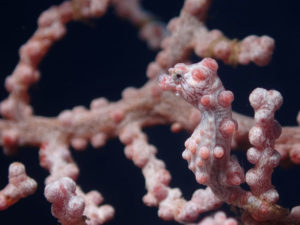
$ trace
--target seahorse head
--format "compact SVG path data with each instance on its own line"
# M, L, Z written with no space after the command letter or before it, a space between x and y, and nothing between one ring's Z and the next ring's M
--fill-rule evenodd
M168 70L169 74L165 74L160 76L158 81L160 87L164 90L170 90L183 97L187 101L193 104L195 104L205 95L211 94L212 92L220 87L221 83L217 75L218 63L213 59L209 58L205 58L198 63L188 65L181 63L177 64L172 68Z

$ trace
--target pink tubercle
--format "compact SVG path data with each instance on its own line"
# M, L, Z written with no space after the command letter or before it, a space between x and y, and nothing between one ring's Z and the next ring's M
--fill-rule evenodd
M217 60L215 60L211 58L204 58L201 62L201 64L207 67L214 72L216 72L218 69L218 65L216 61Z
M200 146L199 153L200 157L204 160L207 160L208 159L210 155L210 152L208 148L209 147L203 146L201 148Z
M17 144L19 135L17 131L15 130L7 130L3 132L2 136L2 140L3 144L5 147L9 147L16 146Z
M207 74L202 71L199 69L195 69L192 71L192 75L193 79L197 82L200 82L206 79L207 78Z
M226 107L232 106L231 105L232 101L233 103L234 97L234 96L232 92L230 91L222 91L218 96L218 102L221 106Z
M220 159L223 157L225 152L224 153L224 148L220 146L216 146L214 149L213 155L214 153L215 158Z
M117 112L112 112L110 116L111 116L111 118L115 121L113 122L119 123L123 120L125 116L124 112L120 111L115 111Z
M224 121L223 121L220 126L220 130L223 135L228 136L232 134L233 134L236 129L236 124L233 120L229 119L228 119Z
M201 104L205 107L207 107L211 106L212 102L211 96L209 95L206 95L202 96L200 100Z
M196 173L196 179L199 184L207 184L207 183L209 179L207 175L202 173Z

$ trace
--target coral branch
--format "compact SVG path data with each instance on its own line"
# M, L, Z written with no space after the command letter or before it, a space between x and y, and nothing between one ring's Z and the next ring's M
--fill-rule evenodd
M103 202L103 198L100 193L96 191L92 191L86 194L83 193L73 180L67 177L63 177L49 184L45 188L45 196L48 201L52 203L52 213L59 221L63 225L100 225L111 219L114 215L114 211L112 207L108 205L104 205L98 208L97 205Z
M16 203L19 199L24 198L32 194L36 191L37 185L37 183L31 178L27 176L24 165L20 163L16 162L13 162L9 167L9 182L6 186L5 188L0 191L0 210L4 210Z
M48 184L59 179L60 178L64 177L68 177L74 180L76 180L78 176L79 170L77 166L74 162L68 149L65 145L59 143L52 141L54 142L46 143L42 144L39 152L40 160L40 165L44 168L50 172L50 176L46 177L45 184Z
M48 201L52 203L52 213L59 221L63 225L86 225L85 221L84 223L83 213L85 205L83 199L75 194L76 189L76 184L69 178L62 178L47 185L45 189L45 196Z
M95 0L75 0L71 2L67 1L58 6L52 7L42 13L38 20L38 29L34 34L20 49L20 60L12 74L6 78L5 87L10 94L8 98L1 103L0 108L0 112L4 117L16 120L20 120L32 116L32 108L29 104L29 96L27 92L30 86L31 85L39 80L40 74L38 67L39 64L53 44L57 41L63 38L66 33L66 24L73 19L84 18L98 17L103 15L108 5L108 0L101 1Z
M187 202L182 196L182 194L179 188L170 188L169 183L171 179L170 173L166 170L164 162L156 158L155 155L157 151L155 147L147 143L147 136L142 132L138 123L134 123L123 128L120 134L120 140L126 145L125 152L127 158L133 160L136 166L141 167L146 183L146 188L148 192L143 198L144 203L149 206L159 206L158 215L165 220L175 220L181 222L193 221L202 213L217 208L221 205L221 201L211 192L210 188L203 190L197 190L195 191L191 200Z
M112 0L112 5L115 7L117 15L123 18L128 20L135 25L140 29L139 34L140 37L147 42L149 47L153 49L158 49L162 41L167 35L167 31L164 24L156 19L152 14L146 11L141 7L140 0Z
M218 212L212 217L208 217L201 221L198 225L237 225L238 223L235 219L231 218L227 218L225 214L222 212Z
M193 52L200 57L212 57L221 60L227 64L240 64L245 65L253 62L261 67L268 64L272 55L274 47L274 40L267 36L260 37L253 35L247 37L240 41L228 39L220 30L208 30L202 21L205 17L211 0L187 0L181 12L180 16L171 20L168 25L171 35L164 40L162 44L163 49L157 56L155 61L148 66L147 75L150 79L156 77L170 67L174 66L176 63L188 61L190 56Z
M257 88L251 94L249 98L251 104L255 111L255 115L256 125L250 130L249 135L250 143L254 146L247 151L247 157L249 162L255 164L255 168L248 171L246 175L246 181L250 187L253 194L263 200L274 203L278 201L279 196L277 192L271 184L271 176L274 168L278 166L280 159L280 155L274 148L275 140L280 136L281 128L277 121L274 120L274 113L282 105L282 97L279 92L272 90L267 92L265 89Z

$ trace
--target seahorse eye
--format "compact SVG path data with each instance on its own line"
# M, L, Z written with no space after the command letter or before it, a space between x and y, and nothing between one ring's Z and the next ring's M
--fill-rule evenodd
M175 83L178 84L182 81L183 76L182 71L177 71L179 70L175 71L172 73L172 77Z
M177 72L174 76L175 79L178 80L182 78L182 75L178 73Z

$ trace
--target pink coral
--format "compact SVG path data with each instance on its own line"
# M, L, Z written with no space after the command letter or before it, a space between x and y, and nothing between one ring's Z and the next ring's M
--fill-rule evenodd
M179 13L173 13L167 27L158 17L144 9L153 5L136 0L70 0L49 8L39 16L37 29L28 41L20 47L20 62L4 82L8 95L1 103L0 142L6 155L14 155L20 147L27 146L39 147L40 165L50 173L45 179L45 196L52 205L52 213L61 224L103 224L114 217L114 209L109 205L97 206L105 200L99 192L91 191L86 194L82 189L91 189L84 177L101 180L100 188L107 197L107 201L116 207L116 222L120 212L118 205L127 196L136 196L136 190L147 190L142 199L146 206L157 207L157 216L153 213L151 219L174 220L181 223L215 224L234 225L240 221L245 224L299 224L299 207L295 207L290 211L277 202L282 192L272 184L271 179L274 168L290 159L294 164L299 164L299 127L283 127L281 136L279 123L273 118L282 103L281 95L276 90L255 89L250 96L250 102L255 112L254 119L231 111L231 105L237 88L249 86L248 92L256 87L245 79L255 79L247 75L247 71L238 66L237 71L244 72L238 77L227 78L226 65L234 66L252 63L263 67L270 63L275 43L270 32L255 32L260 36L234 33L225 37L226 29L218 30L209 24L211 4L219 4L209 0L185 0ZM147 70L148 82L141 88L128 87L122 93L121 99L115 102L102 97L80 106L73 105L84 94L90 93L92 89L84 87L93 59L102 77L89 85L97 85L97 93L91 94L89 100L107 90L116 96L118 85L134 74L145 54L140 52L137 47L120 42L131 34L116 24L108 23L111 7L117 16L128 21L139 30L139 36L153 49L161 49ZM0 192L3 208L7 208L22 198L32 194L36 188L36 183L26 175L24 167L19 165L20 172L15 183L15 173L10 173L8 185ZM118 138L125 147L125 156L139 168L145 179L145 185L131 182L140 180L127 171L114 151L94 154L113 154L108 162L105 155L98 157L81 157L88 153L73 153L72 148L79 152L89 148L89 143L96 149L112 143L108 140ZM60 53L54 66L47 66L47 58L64 46L68 46L70 36L80 38L88 33L88 29L69 36L76 25L71 21L80 21L92 26L98 22L91 18L99 18L109 24L106 28L100 25L101 34L89 39L84 43L74 44L66 51L73 53L67 57ZM191 197L187 197L184 186L176 187L179 175L188 176L188 172L176 164L175 175L172 179L169 162L172 157L176 158L176 148L183 150L183 157L187 160L189 169L194 172L197 183L208 187L196 186L190 187ZM94 43L91 49L82 54L86 63L78 79L74 71L81 63L73 63L68 71L63 72L67 79L60 77L52 83L47 82L48 73L57 73L54 68L63 69L67 58L73 59L81 46L88 49L93 40L104 49L98 49ZM54 109L56 104L67 99L64 107L73 109L51 111L54 117L36 116L45 113L35 103L37 98L31 97L40 79L42 88L51 88L51 97L46 101L48 109ZM146 127L170 124L172 132L187 131L193 133L186 142L160 134L164 147L154 142ZM227 218L222 211L201 219L206 213L220 208L223 202L242 209L241 216L236 215L236 219ZM254 165L248 172L241 159L231 154L231 148L247 150L247 160ZM260 21L258 12L270 13L270 4L266 11L263 3L257 4L253 2L250 11L254 21ZM72 95L72 102L67 98L71 83L77 79L81 82ZM287 72L291 67L292 57L285 63L277 59L275 54L276 65L283 65ZM243 96L244 91L235 95L235 104L247 104ZM134 218L145 217L126 206L122 212L128 215L134 211ZM88 174L84 169L93 166L93 161L105 168L100 170L93 167ZM101 40L111 31L110 45ZM106 60L112 55L113 62L106 71ZM124 64L118 59L124 54L129 61ZM106 56L102 58L92 54L93 49ZM111 186L105 184L104 177L108 177L112 180ZM175 2L167 5L166 15L170 12ZM241 81L238 85L230 85L229 79ZM116 186L120 186L120 191L109 196ZM59 91L60 85L64 85L63 99ZM86 158L89 162L83 166L81 158ZM268 69L255 69L259 72L263 71L272 74ZM233 91L226 90L223 86L221 80ZM271 84L261 83L260 86L270 88ZM60 97L53 103L55 93ZM31 169L30 161L23 163ZM238 35L242 40L230 39ZM229 1L225 3L229 7L234 8ZM165 157L162 149L169 150ZM120 66L119 72L110 74ZM29 176L36 177L30 169ZM165 90L176 92L179 97ZM276 42L282 43L274 35ZM106 82L112 86L108 90ZM174 147L172 142L180 142ZM14 211L12 206L7 212ZM169 71L170 75L161 75ZM105 46L110 51L105 53ZM130 199L130 204L137 202Z
M9 170L9 182L5 187L5 188L0 191L0 210L4 210L16 203L19 199L24 198L32 194L36 191L37 185L37 183L31 178L27 176L24 165L20 163L16 162L15 162L10 165Z

